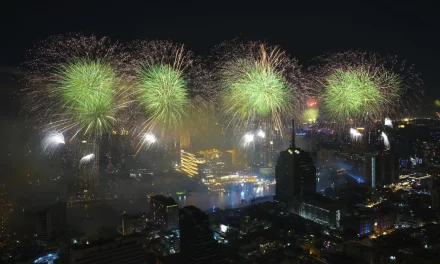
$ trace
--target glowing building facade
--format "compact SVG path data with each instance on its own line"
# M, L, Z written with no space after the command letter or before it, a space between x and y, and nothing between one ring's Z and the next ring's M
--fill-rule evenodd
M180 158L181 162L181 170L187 174L188 176L192 177L198 174L198 161L195 155L189 152L182 150L181 149L181 154Z
M293 208L293 213L297 214L307 219L324 226L328 226L332 228L340 228L340 221L344 214L343 206L325 197L318 194L313 195L303 196L301 195L295 196Z

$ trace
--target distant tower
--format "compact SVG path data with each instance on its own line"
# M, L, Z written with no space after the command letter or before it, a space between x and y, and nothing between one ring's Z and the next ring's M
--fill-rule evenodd
M293 117L292 119L292 128L291 143L290 147L293 149L296 148L295 143L295 135L296 137L295 128L295 123Z
M275 200L285 205L289 211L293 209L294 197L297 195L302 195L306 193L316 193L316 169L313 163L313 161L309 153L295 147L295 128L294 121L292 118L292 127L293 125L292 134L291 145L287 150L280 153L275 170L276 182L276 191Z

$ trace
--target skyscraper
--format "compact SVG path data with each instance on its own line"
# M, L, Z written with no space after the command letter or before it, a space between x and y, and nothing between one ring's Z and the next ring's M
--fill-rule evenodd
M153 222L158 225L164 230L172 230L178 228L179 210L178 206L174 199L170 197L166 197L161 195L155 195L150 197L150 208L152 216Z
M295 133L293 130L291 142L291 147L280 153L275 170L276 182L277 180L276 189L275 200L287 206L287 210L291 210L293 205L294 196L309 193L315 193L316 189L316 169L313 163L313 161L309 153L295 147ZM293 120L292 119L293 127L295 128Z
M59 238L63 233L66 223L66 203L57 203L39 212L37 215L36 231L38 239L45 241L47 241Z
M220 263L224 262L219 258L218 243L214 240L213 233L209 227L209 218L207 214L203 212L198 208L193 206L188 206L181 209L179 218L180 238L180 249L184 259L183 259L182 263Z
M364 176L368 184L371 188L375 188L380 186L392 184L398 180L398 159L396 155L392 152L386 151L376 153L365 153L365 172Z

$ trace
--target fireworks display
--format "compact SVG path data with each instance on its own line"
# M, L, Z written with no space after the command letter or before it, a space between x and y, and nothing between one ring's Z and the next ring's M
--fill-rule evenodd
M264 131L260 129L257 133L257 137L258 136L261 138L265 138L266 135L265 135Z
M383 132L382 131L381 136L383 140L383 144L384 143L386 149L390 149L390 143L387 135Z
M140 107L138 110L139 116L143 121L138 130L141 135L147 132L154 131L161 136L166 132L175 136L180 132L184 123L197 111L193 111L193 107L200 106L197 98L208 98L208 92L200 88L199 75L202 71L196 61L193 57L192 53L184 49L184 46L165 41L140 41L134 43L130 46L133 56L131 63L131 67L134 73L135 87L135 97Z
M404 68L404 63L398 64L393 58L385 57L381 57L376 54L352 52L347 52L330 55L321 59L324 66L320 67L316 75L320 77L319 83L320 87L319 91L323 105L325 115L327 119L337 121L341 123L346 123L350 120L359 123L383 119L387 115L394 115L403 114L410 106L409 102L413 101L420 94L418 77L412 74L411 67Z
M414 70L403 62L398 63L394 57L382 57L373 53L348 52L338 53L317 58L311 70L302 73L296 61L290 58L281 48L260 42L228 43L219 46L212 61L202 61L182 45L167 41L136 41L125 46L111 42L106 38L87 37L81 35L55 36L41 43L32 53L32 59L25 65L30 69L26 78L25 99L25 108L38 129L50 132L45 135L41 145L43 153L53 154L58 147L65 143L64 135L75 142L88 141L98 154L101 136L113 134L117 131L129 131L138 143L138 151L159 142L174 141L182 135L190 137L217 125L220 119L236 131L254 131L244 134L240 141L242 148L251 148L257 140L261 140L271 133L270 129L278 130L281 136L288 127L290 119L295 118L304 123L331 124L346 132L347 125L363 127L364 123L385 120L384 125L393 128L391 119L408 113L421 94L421 82ZM351 139L357 141L363 136L356 128L350 128ZM95 154L89 154L81 158L80 164L88 163L95 158ZM382 141L389 149L389 141L386 133L381 133Z
M89 163L94 159L95 159L95 154L88 154L84 156L80 159L80 165L86 164Z
M53 154L56 149L61 145L65 145L65 140L63 134L58 132L48 132L42 141L42 146L41 146L43 154Z
M254 140L254 134L252 133L246 133L242 138L240 141L240 145L245 149L251 147L249 146L253 146Z
M312 123L316 122L319 114L319 109L315 108L309 108L304 110L302 118L302 122L311 123Z
M384 124L385 126L389 126L389 127L393 128L393 124L391 119L387 118L385 118Z
M220 102L225 116L229 118L230 122L238 127L249 129L252 125L266 121L270 123L272 127L283 128L283 120L286 115L292 114L296 104L297 94L298 90L293 81L297 67L294 61L290 60L286 54L279 47L272 47L259 43L249 43L247 44L239 45L225 54L220 63L218 68L220 91Z
M25 106L30 113L35 114L37 124L44 128L48 127L64 133L68 132L75 136L98 138L115 126L118 111L126 105L124 86L119 83L120 78L117 69L124 61L124 55L120 52L118 44L111 44L106 38L100 39L78 35L53 37L42 43L33 55L33 59L28 63L30 70L28 77L28 87L25 91L27 95Z
M352 140L355 141L360 140L362 136L362 135L357 129L351 128L350 129L350 135Z

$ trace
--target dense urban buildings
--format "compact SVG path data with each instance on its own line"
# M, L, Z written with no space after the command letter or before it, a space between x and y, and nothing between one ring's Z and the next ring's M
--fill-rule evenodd
M121 263L132 264L144 264L145 262L144 257L143 238L138 236L134 236L130 237L125 237L117 239L104 239L81 245L73 245L70 249L70 264L96 264L100 263L111 264Z
M213 4L209 12L185 10L189 3L157 5L146 1L107 3L89 2L85 5L45 5L44 1L30 4L19 1L6 1L4 40L0 49L0 134L1 145L0 224L0 264L24 263L135 264L215 263L242 264L274 263L289 264L439 264L440 260L440 91L436 82L440 55L436 33L440 25L435 6L420 11L419 3L352 3L354 10L336 7L337 13L297 11L306 1L292 4L294 13L276 12L217 13ZM227 39L250 34L249 39ZM332 0L328 9L338 4Z
M147 227L147 220L148 220L145 213L142 214L138 215L133 215L123 214L121 224L122 225L118 226L118 232L124 236L129 235L135 233L144 233Z

